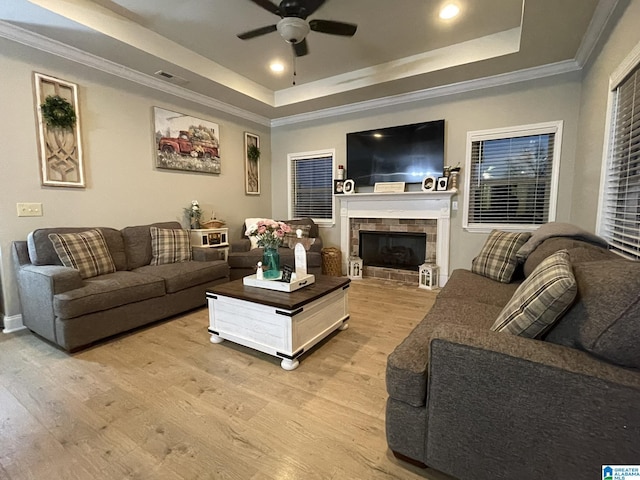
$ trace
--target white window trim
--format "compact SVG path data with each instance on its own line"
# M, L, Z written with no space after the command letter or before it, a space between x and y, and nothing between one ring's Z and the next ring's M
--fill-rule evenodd
M616 96L615 91L625 79L640 63L640 41L610 76L609 83L609 90L606 115L605 131L602 160L600 182L598 207L596 221L596 234L600 236L606 235L604 224L605 220L604 214L605 208L605 192L608 175L609 157L611 153L613 113Z
M462 225L464 230L471 232L487 233L494 229L499 229L505 231L522 232L536 230L541 225L511 224L469 224L469 201L472 146L473 142L555 133L554 154L552 162L552 169L549 204L548 221L555 221L556 217L562 137L563 121L548 122L500 128L467 132L467 140L465 162L466 169Z
M293 161L301 159L319 157L326 157L331 156L332 160L332 184L335 177L336 159L335 149L325 149L321 150L293 153L287 155L287 187L288 193L287 200L288 218L293 218L292 204L293 196L290 179L292 175L292 165ZM335 196L332 189L332 219L320 219L312 218L319 227L330 227L335 225Z

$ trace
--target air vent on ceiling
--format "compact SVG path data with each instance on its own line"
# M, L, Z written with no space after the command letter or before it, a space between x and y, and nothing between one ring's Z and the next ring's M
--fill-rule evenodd
M160 77L172 83L180 85L188 84L188 80L185 79L181 77L162 70L158 70L160 71L155 72L155 75Z

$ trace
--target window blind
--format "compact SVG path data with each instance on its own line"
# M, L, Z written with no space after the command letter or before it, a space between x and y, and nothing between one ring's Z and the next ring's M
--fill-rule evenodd
M491 224L493 226L528 225L538 225L549 221L554 154L556 137L556 133L542 133L534 135L530 135L507 138L497 138L472 141L471 147L468 218L468 226Z
M611 249L624 256L634 259L640 259L640 67L636 66L627 78L614 90L615 100L613 106L607 171L604 187L603 229L601 233L609 242Z
M291 159L291 210L294 218L305 217L310 217L316 220L329 220L333 218L333 158L329 156L297 158Z

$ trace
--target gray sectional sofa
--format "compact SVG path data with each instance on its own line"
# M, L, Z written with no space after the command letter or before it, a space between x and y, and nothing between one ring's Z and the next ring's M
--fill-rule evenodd
M230 244L230 252L228 256L228 262L230 269L230 280L236 280L255 273L256 269L257 263L262 260L263 248L251 248L251 242L245 235L247 227L243 222L240 232L240 238L233 240ZM308 237L316 239L307 252L307 268L309 273L317 275L322 273L322 264L321 251L323 247L323 243L319 233L319 228L312 219L307 217L298 219L283 220L294 229L296 225L301 226L307 226L309 230ZM281 265L287 264L294 265L294 257L293 250L286 245L282 245L279 249Z
M558 250L567 249L577 286L577 296L572 305L541 339L533 339L489 330L521 282L501 283L466 270L455 270L438 296L432 309L388 358L386 377L388 396L386 412L387 444L398 458L437 469L461 480L562 478L575 480L601 478L602 464L635 465L640 462L640 262L627 261L601 247L571 238L553 237L542 242L527 258L522 274L529 277L539 263Z
M85 231L90 228L46 228L36 230L29 235L27 241L13 241L13 252L24 325L33 332L68 351L74 351L105 338L205 305L207 287L229 281L229 266L211 249L193 248L193 260L159 265L150 265L152 254L150 226L167 229L181 229L179 222L166 222L149 225L128 227L121 230L99 227L115 265L116 272L83 279L77 270L63 266L48 236L51 233L75 233Z

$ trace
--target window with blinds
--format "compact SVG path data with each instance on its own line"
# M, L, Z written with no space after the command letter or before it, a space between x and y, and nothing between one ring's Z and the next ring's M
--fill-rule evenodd
M603 203L601 209L600 234L608 240L611 249L628 258L640 260L640 65L636 64L632 71L623 79L613 91L610 126L609 144L603 189Z
M289 211L290 218L310 217L317 223L333 223L334 204L333 199L333 183L334 151L324 151L289 155L289 170L290 174L289 193L290 204Z
M539 225L555 219L555 211L562 122L532 125L468 133L466 169L468 173L466 183L465 210L463 225L467 230L486 231L494 228L520 230L534 229Z

